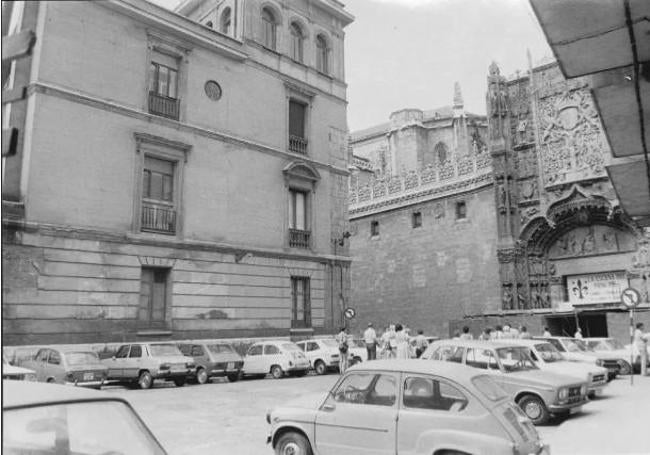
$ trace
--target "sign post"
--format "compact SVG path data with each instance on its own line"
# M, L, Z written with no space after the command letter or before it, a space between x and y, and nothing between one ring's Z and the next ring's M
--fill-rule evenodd
M629 329L631 346L630 353L630 382L633 386L634 360L633 350L634 340L634 308L640 303L640 294L635 288L627 288L621 292L621 302L629 309L630 323Z

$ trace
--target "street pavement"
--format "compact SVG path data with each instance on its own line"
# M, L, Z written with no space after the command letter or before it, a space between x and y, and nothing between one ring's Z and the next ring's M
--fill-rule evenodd
M256 455L271 454L272 450L266 443L268 425L265 420L266 410L308 393L326 393L338 378L338 374L315 376L311 374L302 378L248 380L232 383L219 379L207 385L187 385L178 389L171 383L160 383L150 390L130 390L120 386L105 387L105 391L122 396L128 399L171 455L203 453L237 455ZM650 454L650 378L636 375L631 387L629 377L618 378L608 384L603 396L585 405L582 412L537 428L543 440L551 445L552 455L565 454L606 455L613 454Z

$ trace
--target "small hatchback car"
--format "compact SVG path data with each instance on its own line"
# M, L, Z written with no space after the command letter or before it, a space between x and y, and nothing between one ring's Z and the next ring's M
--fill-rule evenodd
M577 339L569 337L552 336L554 337L533 337L533 339L541 340L545 340L554 345L569 360L595 364L603 367L608 370L608 380L614 379L621 371L621 367L626 365L621 365L616 358L610 358L606 355L602 355L594 351L588 347L586 342L581 339ZM629 368L629 363L625 362L627 365Z
M250 346L244 359L243 376L249 376L264 377L268 372L276 379L282 378L286 373L298 376L304 376L308 371L310 367L309 361L298 346L292 342L275 340L256 343Z
M339 353L337 340L332 339L311 339L297 342L296 344L306 356L309 361L311 366L318 375L323 375L330 369L338 369L339 365Z
M584 379L559 374L539 369L530 356L527 347L510 345L506 343L454 339L434 342L422 355L421 359L438 360L460 363L483 370L492 377L497 384L501 386L535 424L544 424L552 414L565 414L579 410L587 401L587 384Z
M157 440L126 400L113 395L95 391L54 385L20 381L2 381L2 453L9 455L42 454L129 454L166 455L165 451Z
M243 365L243 359L235 350L231 345L224 343L202 342L195 343L179 343L178 346L183 354L193 358L196 365L196 370L192 377L200 384L205 384L213 377L227 377L229 381L234 382L240 378Z
M498 455L549 454L548 447L542 443L534 426L502 389L486 374L463 365L409 360L379 360L360 364L347 369L328 394L307 396L270 411L266 417L271 427L267 440L278 455L309 455L407 454L478 453Z
M148 389L152 387L154 380L159 379L174 382L176 386L182 386L195 371L195 364L193 358L184 356L175 344L169 343L135 343L120 346L114 357L101 361L109 368L108 375L109 380L129 382L135 382L142 389Z
M35 371L36 381L88 387L99 389L107 379L107 367L101 363L97 353L90 351L83 351L72 348L60 348L49 347L39 349L33 359L24 361L20 365Z

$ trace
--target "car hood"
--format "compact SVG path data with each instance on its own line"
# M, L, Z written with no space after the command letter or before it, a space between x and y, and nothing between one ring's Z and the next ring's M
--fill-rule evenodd
M526 384L535 383L541 386L561 386L585 382L585 378L580 378L570 375L560 374L553 371L546 371L537 369L539 370L531 370L507 373L503 375L506 381L515 382L521 382L521 384Z
M33 374L35 372L32 370L27 368L19 367L7 364L3 364L2 367L2 374L5 375L29 374Z
M545 363L543 368L547 370L555 373L583 378L589 374L594 375L607 374L607 369L593 365L581 362L565 361L557 361L549 363Z
M595 351L593 354L597 356L600 359L616 360L621 359L626 359L629 361L630 356L630 352L623 349L618 350L602 351Z
M304 409L317 410L324 401L325 401L326 395L321 392L317 393L312 393L303 395L297 398L291 400L287 402L281 406L282 409L291 408L297 408Z

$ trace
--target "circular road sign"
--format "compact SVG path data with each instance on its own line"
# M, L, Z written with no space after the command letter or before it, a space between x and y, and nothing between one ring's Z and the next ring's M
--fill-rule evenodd
M355 317L356 313L356 311L352 308L347 308L344 312L344 314L347 319L351 319Z
M640 294L636 289L632 288L628 288L623 290L621 296L621 301L625 306L629 308L633 308L637 306L640 301Z

